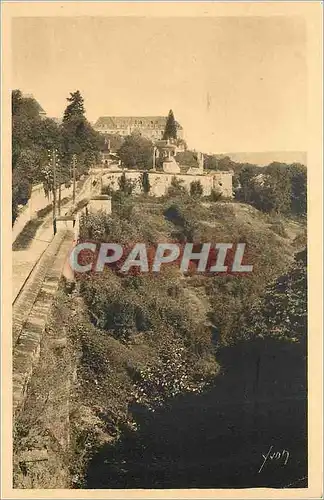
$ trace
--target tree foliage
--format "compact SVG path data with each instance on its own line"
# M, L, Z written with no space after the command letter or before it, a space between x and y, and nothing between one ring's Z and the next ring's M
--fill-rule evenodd
M170 110L167 119L163 136L163 140L173 139L177 139L177 128L175 118L172 110Z
M186 150L182 152L178 152L175 157L175 160L181 165L189 167L198 167L197 155L194 151Z
M290 409L295 391L305 393L305 354L307 289L306 254L302 253L291 267L292 247L283 238L275 239L265 217L255 210L245 211L243 222L239 212L227 204L204 204L189 196L164 199L153 205L144 198L140 207L125 195L123 205L128 207L127 213L91 214L80 222L81 238L118 242L124 245L131 242L187 241L214 242L246 242L249 262L255 266L250 276L225 275L213 276L183 276L174 266L166 267L157 277L151 273L122 276L108 268L100 273L85 273L80 278L80 291L93 324L82 328L82 357L87 377L84 386L89 398L89 408L99 407L101 422L121 432L120 407L124 405L125 439L117 439L109 449L104 449L105 462L95 461L92 470L96 479L92 484L96 487L106 471L113 484L123 484L125 470L129 469L129 478L137 477L138 458L150 448L148 463L158 463L158 476L165 458L170 456L169 431L163 433L161 458L156 457L156 443L149 447L154 433L150 427L145 438L141 434L146 423L163 409L185 402L174 427L175 459L179 456L179 434L187 402L192 401L191 412L199 411L199 422L209 414L210 429L216 432L215 441L226 434L232 446L234 438L240 450L248 428L258 441L260 431L264 432L264 401L273 409L282 408L282 400L286 400ZM240 434L235 437L228 429L228 422ZM119 459L114 450L125 444ZM128 453L135 445L137 456L131 466L134 455ZM191 435L194 422L190 421L186 438ZM255 379L261 365L257 390ZM156 429L163 427L163 421L156 422ZM156 479L151 469L148 481ZM219 454L219 462L223 463L224 452ZM146 485L142 477L137 486ZM117 410L111 411L112 401ZM260 411L258 416L257 406L260 401ZM147 477L146 464L143 476ZM245 219L250 211L251 219ZM218 475L221 482L223 471ZM209 481L214 481L214 472ZM193 440L196 447L196 434Z
M305 166L298 164L289 165L277 162L274 162L263 168L243 163L242 167L235 176L236 181L235 194L236 199L252 204L257 208L265 212L287 215L305 215L307 210L307 172Z
M211 155L206 155L208 154L204 155L204 167L206 170L210 170L227 171L232 170L235 164L231 159L229 156Z
M127 179L125 172L124 171L120 177L119 177L118 181L119 191L124 194L124 195L129 196L131 195L135 187L136 182L130 179Z
M83 119L85 115L84 100L79 90L76 91L71 93L70 92L70 97L66 98L69 103L66 108L64 114L63 119L63 123L68 122L76 118Z
M126 137L123 143L118 151L118 155L123 165L127 168L131 168L148 169L152 168L153 160L153 144L150 140L143 137L139 134L134 132L132 135Z
M289 167L289 171L291 183L291 213L298 215L305 215L307 212L307 171L306 167L300 164L290 164Z
M86 172L90 166L98 160L99 156L99 152L102 147L102 138L99 133L95 131L85 116L84 100L79 91L71 92L67 99L68 103L64 113L62 126L63 146L63 151L64 161L66 168L70 168L73 155L76 155L77 161L77 168L78 176Z
M296 255L295 260L289 272L277 279L273 284L269 285L260 301L257 302L250 312L249 317L249 321L245 329L245 333L249 338L254 337L262 337L270 336L278 339L287 340L291 342L305 342L307 330L307 251L306 249Z
M166 196L169 197L188 196L188 191L184 185L183 186L183 181L182 179L178 179L174 176L171 181L171 183L167 190Z
M114 153L118 152L124 141L124 137L118 134L105 134L102 139L102 143L101 147L103 151L110 151L110 152Z
M147 194L150 192L151 187L150 185L148 172L143 172L141 178L141 182L142 188L144 193Z
M201 183L200 180L196 180L198 181L192 181L190 185L190 194L192 197L196 197L198 198L202 196L203 194L203 188Z
M12 217L13 223L18 214L18 206L26 204L29 199L33 185L43 181L43 176L42 171L44 167L48 162L48 149L60 144L61 136L59 126L51 119L42 119L39 113L39 108L37 102L32 98L23 96L20 90L14 90L12 93L12 200Z

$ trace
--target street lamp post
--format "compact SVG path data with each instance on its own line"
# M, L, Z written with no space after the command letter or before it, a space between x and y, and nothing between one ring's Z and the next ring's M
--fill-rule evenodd
M58 215L61 215L61 179L62 181L61 171L62 171L60 163L60 159L56 153L56 165L58 168ZM57 151L56 152L57 154Z
M152 170L155 170L156 164L156 153L157 149L155 145L153 148L153 163L152 168L153 166Z
M76 191L76 156L74 153L72 161L73 175L73 205L75 205Z
M57 150L53 149L52 154L52 158L53 176L53 219L55 222L56 214L56 151Z

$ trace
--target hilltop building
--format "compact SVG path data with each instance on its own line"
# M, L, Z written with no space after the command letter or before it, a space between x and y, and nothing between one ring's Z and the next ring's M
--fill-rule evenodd
M177 148L172 140L161 140L155 142L153 153L153 166L148 172L148 178L150 186L150 194L157 197L165 195L174 178L178 180L189 192L191 183L199 181L201 184L204 196L208 196L214 191L228 198L233 197L233 190L232 183L233 171L206 171L204 168L204 156L202 152L197 152L197 166L189 166L179 165L176 160L176 154ZM143 170L121 168L113 162L110 168L107 164L107 172L102 176L103 185L109 187L113 191L119 189L118 180L122 174L134 183L134 193L141 194L141 181Z
M151 140L161 140L163 137L167 118L162 116L121 116L117 117L111 116L103 116L98 119L94 125L94 129L98 132L104 134L117 134L122 136L126 136L136 131L142 135L142 136ZM177 136L179 139L183 139L183 127L176 121L177 132Z
M102 153L102 162L105 166L106 172L102 178L103 185L109 187L113 191L118 189L118 180L122 174L134 183L134 193L141 193L141 186L142 170L123 168L115 153L113 142L123 140L124 137L136 131L154 143L152 155L152 167L148 172L148 178L150 186L150 194L157 197L165 195L175 177L189 191L192 182L200 181L204 196L208 196L214 191L228 198L233 197L233 190L232 183L233 171L208 171L204 169L204 154L200 152L195 152L196 160L196 165L178 164L177 159L177 153L185 150L185 144L183 140L183 127L176 121L177 133L177 139L163 139L167 118L156 116L153 117L100 117L94 125L95 130L105 135L105 147Z

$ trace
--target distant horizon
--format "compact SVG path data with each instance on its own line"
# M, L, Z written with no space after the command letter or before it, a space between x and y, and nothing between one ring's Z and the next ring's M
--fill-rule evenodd
M223 154L227 156L230 156L233 161L244 163L244 162L256 164L260 166L265 166L272 162L278 162L290 164L295 163L299 163L307 166L307 151L255 151L247 152L216 153L214 154Z

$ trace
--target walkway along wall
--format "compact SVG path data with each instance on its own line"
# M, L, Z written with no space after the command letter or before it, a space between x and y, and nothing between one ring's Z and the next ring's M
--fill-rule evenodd
M27 204L23 207L12 228L12 242L14 242L18 235L22 230L28 221L36 217L38 211L44 208L49 205L52 201L51 195L47 196L46 197L42 183L33 187L32 190L31 196ZM72 184L68 189L62 184L61 191L61 195L62 199L66 197L72 196L73 189Z

